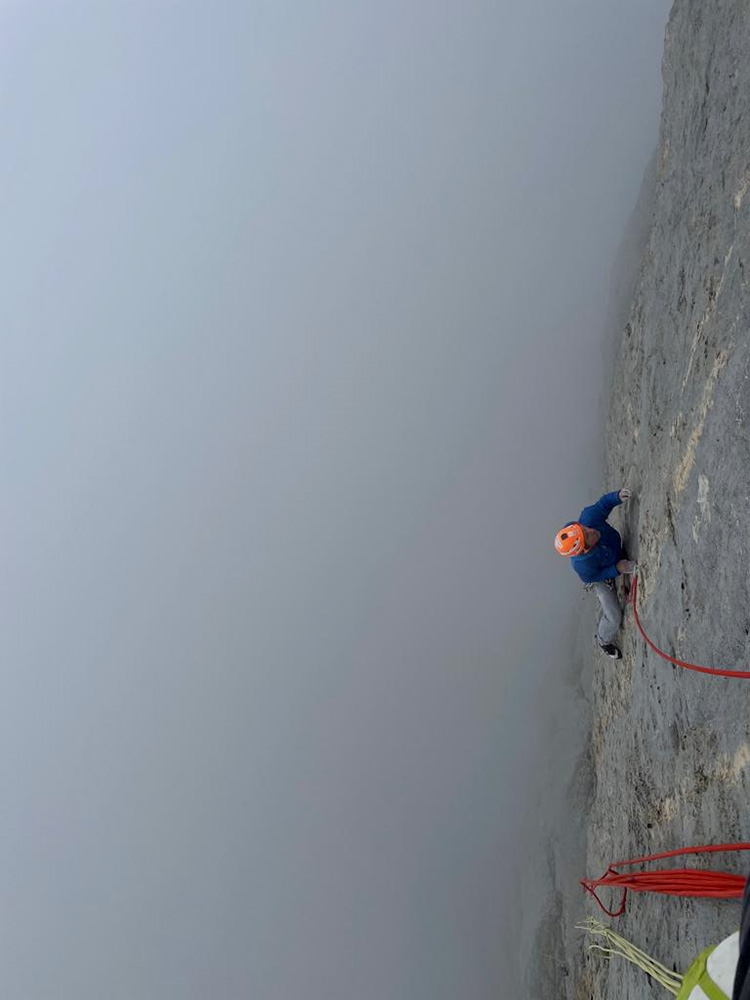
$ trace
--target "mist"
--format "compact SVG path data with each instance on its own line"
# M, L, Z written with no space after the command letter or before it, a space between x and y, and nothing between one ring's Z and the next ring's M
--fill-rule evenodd
M652 0L498 3L403 2L81 2L2 4L2 331L0 339L3 696L0 700L2 991L6 1000L172 998L478 1000L511 994L515 920L510 893L524 857L520 822L534 796L535 762L556 750L534 721L538 691L568 668L570 628L580 589L551 546L556 528L612 484L600 483L602 352L611 265L657 137L665 3Z

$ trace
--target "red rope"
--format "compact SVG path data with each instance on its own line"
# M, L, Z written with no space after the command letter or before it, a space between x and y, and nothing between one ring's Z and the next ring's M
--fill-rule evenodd
M646 633L639 618L637 607L637 586L638 580L636 576L633 581L630 597L636 624L643 638L651 649L659 656L665 660L677 666L690 670L716 676L750 679L750 671L713 668L689 663L671 656L659 649Z
M614 917L621 915L625 909L628 891L641 892L651 892L676 896L699 898L742 899L745 883L745 877L724 872L701 869L680 868L638 872L623 874L617 868L690 854L738 851L750 850L750 843L707 845L683 848L613 863L600 879L581 879L581 885L594 899L599 907L609 916ZM623 890L618 910L609 910L598 896L597 889L603 886Z

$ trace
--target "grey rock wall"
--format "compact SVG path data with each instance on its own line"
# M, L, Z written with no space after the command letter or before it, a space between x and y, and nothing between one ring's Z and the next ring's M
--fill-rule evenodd
M647 650L628 609L623 637L624 660L617 664L597 658L593 680L590 761L595 781L588 824L587 874L600 875L612 860L692 844L750 839L750 296L750 0L676 0L669 19L663 64L664 96L651 230L639 271L630 316L622 332L607 427L607 490L626 485L637 491L637 499L619 515L626 543L640 564L640 607L643 623L658 645L684 659L713 666L748 668L748 681L711 678L672 667ZM618 930L666 964L684 971L698 952L737 927L739 905L632 895L627 914L614 923ZM586 954L580 940L569 960L573 973L559 989L570 998L642 998L663 995L638 970ZM750 856L713 857L705 865L743 872L750 868Z

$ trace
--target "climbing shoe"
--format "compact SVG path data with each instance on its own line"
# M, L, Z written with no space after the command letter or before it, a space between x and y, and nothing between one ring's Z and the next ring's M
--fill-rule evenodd
M609 657L616 660L620 659L622 657L622 653L618 647L611 643L609 644L601 645L601 650Z

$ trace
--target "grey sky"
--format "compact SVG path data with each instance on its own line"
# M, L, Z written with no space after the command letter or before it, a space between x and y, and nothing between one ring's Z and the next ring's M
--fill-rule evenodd
M251 998L255 1000L481 1000L498 996L512 915L503 896L520 857L517 831L533 761L545 747L531 724L535 691L557 671L577 586L549 547L560 517L574 516L598 484L600 352L609 269L656 137L665 3L654 0L502 3L383 0L377 2L32 2L2 5L0 426L3 467L3 696L0 700L1 988L5 1000Z

